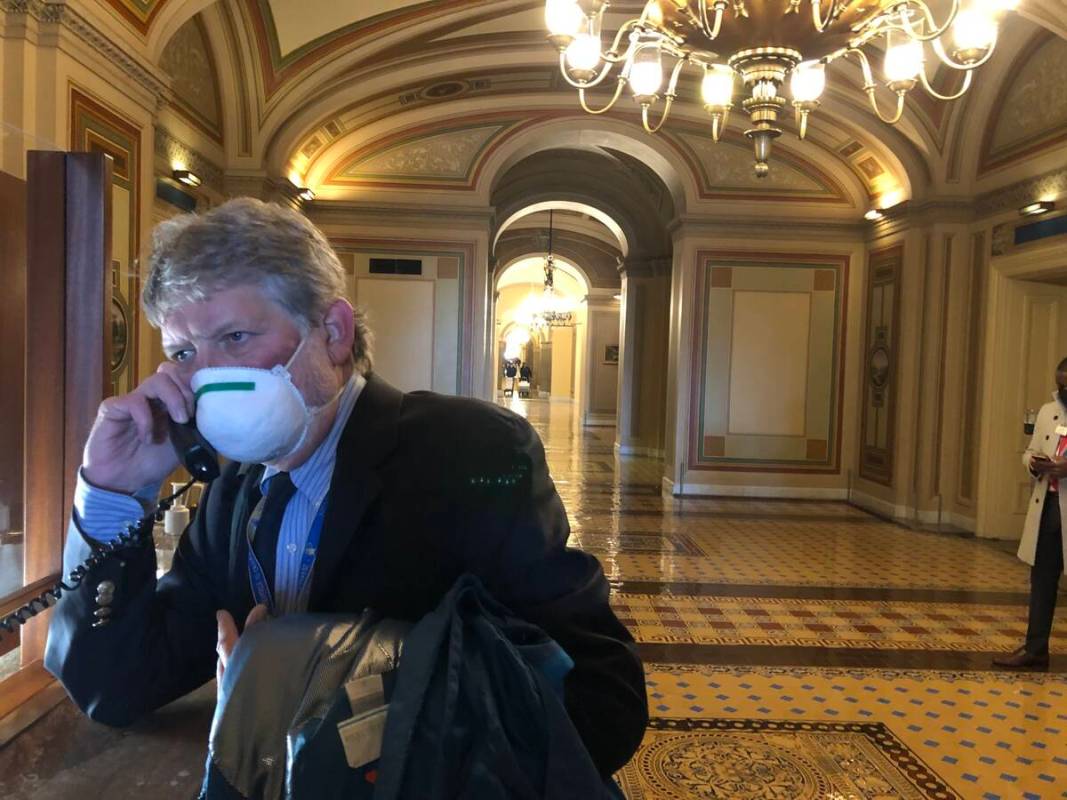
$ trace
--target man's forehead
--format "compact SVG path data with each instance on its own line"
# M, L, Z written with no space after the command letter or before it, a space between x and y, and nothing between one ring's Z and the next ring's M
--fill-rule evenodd
M246 308L215 309L214 313L196 313L205 309L190 310L187 306L184 314L180 309L166 318L161 327L161 335L164 342L194 338L215 338L231 331L263 326L270 316L268 308L251 306Z

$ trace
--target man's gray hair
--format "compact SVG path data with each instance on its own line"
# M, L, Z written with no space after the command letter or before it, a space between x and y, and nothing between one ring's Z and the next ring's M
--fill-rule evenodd
M185 214L160 223L154 230L141 303L150 322L158 329L173 310L184 304L206 300L215 292L241 285L256 285L290 314L306 330L320 324L330 303L345 296L345 274L339 259L321 231L298 211L246 197L233 199L203 214ZM372 336L363 310L355 310L354 366L363 375L372 369Z

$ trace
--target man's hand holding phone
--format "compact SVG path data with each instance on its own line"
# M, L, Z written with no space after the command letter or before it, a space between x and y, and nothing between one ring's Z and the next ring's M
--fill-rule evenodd
M82 466L85 479L95 486L114 491L131 493L147 485L160 482L178 466L178 459L168 435L168 417L182 424L193 416L196 403L191 389L172 364L165 363L129 394L105 399L101 404L84 450Z
M1047 472L1052 463L1052 459L1047 455L1042 453L1031 455L1030 462L1030 468L1032 472L1039 475Z
M1037 454L1031 457L1031 470L1037 475L1046 475L1057 480L1067 478L1067 458L1060 456L1050 456L1043 454Z

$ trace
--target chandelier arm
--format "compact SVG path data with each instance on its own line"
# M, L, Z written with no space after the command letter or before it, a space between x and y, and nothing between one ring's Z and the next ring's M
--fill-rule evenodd
M896 124L902 117L904 105L904 92L897 92L897 106L895 115L891 117L884 116L879 108L875 94L878 85L874 80L869 60L866 54L862 50L855 48L850 48L845 55L854 55L859 59L864 78L864 90L867 94L872 108L879 119L888 124Z
M825 32L826 28L833 22L836 17L835 11L837 10L837 0L831 0L829 12L824 20L822 16L822 0L811 0L812 16L814 26L819 33Z
M711 40L714 40L720 33L722 21L726 5L724 2L715 4L714 22L709 21L707 6L707 0L701 0L700 5L701 12L700 27L705 35Z
M629 19L622 25L617 33L610 49L602 55L603 59L617 63L629 57L633 45L632 41L627 47L625 51L621 55L617 55L624 35L631 28L637 26L638 20L634 19Z
M866 89L869 99L871 107L880 120L888 124L895 124L902 118L904 107L904 92L897 92L897 105L895 113L892 117L887 117L883 115L878 105L875 93L876 86L867 86Z
M901 4L901 10L899 16L900 23L898 27L913 40L925 42L939 39L948 29L955 19L959 10L959 0L951 0L951 7L945 22L941 27L937 26L932 10L923 0L909 0ZM909 6L916 6L922 14L926 23L933 29L930 33L920 33L915 30L907 13Z
M668 83L668 87L665 96L669 99L673 99L676 95L676 90L682 68L687 63L687 59L683 57L677 60L673 69Z
M945 50L941 40L935 40L932 44L933 49L943 63L950 68L963 71L969 72L986 63L991 57L994 51L998 36L994 33L994 37L989 45L986 53L982 58L972 63L968 64L958 62L948 55Z
M851 55L855 55L860 63L864 78L864 90L868 91L876 86L869 60L865 52L856 47L852 47L843 54L846 56Z
M968 90L971 84L974 73L971 71L964 72L964 81L962 86L956 94L944 95L935 90L928 79L925 68L920 71L921 81L926 91L938 100L949 101L957 99L964 95Z
M588 113L596 115L605 113L611 109L616 103L621 95L622 89L626 81L625 77L620 76L613 96L606 106L600 109L592 109L587 103L585 96L585 87L579 87L579 97L582 108Z
M645 103L642 107L642 119L643 125L646 131L651 134L657 133L664 125L669 115L674 97L666 94L664 108L659 123L654 126L650 126L649 117L650 105Z

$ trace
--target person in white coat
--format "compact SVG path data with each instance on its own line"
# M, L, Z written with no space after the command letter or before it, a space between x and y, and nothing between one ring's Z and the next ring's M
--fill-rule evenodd
M1067 513L1067 357L1058 364L1055 377L1057 388L1053 401L1042 406L1038 415L1031 440L1024 454L1024 463L1033 479L1033 487L1017 557L1031 566L1031 587L1027 636L1024 644L1012 653L994 658L994 666L1010 669L1047 669L1049 662L1049 643L1060 576L1064 570L1065 554L1061 521Z

